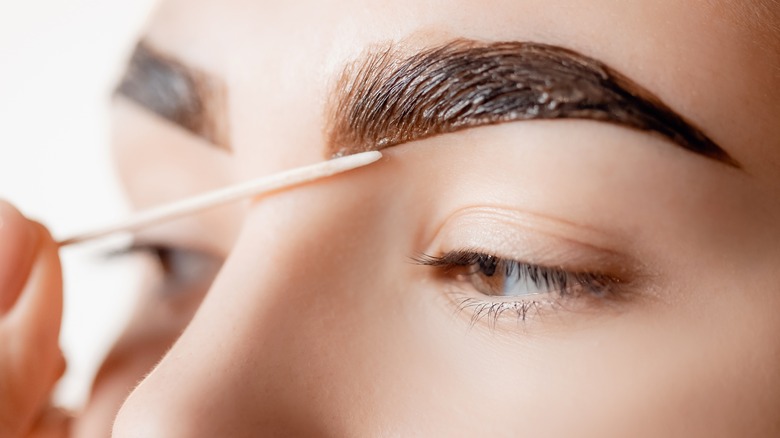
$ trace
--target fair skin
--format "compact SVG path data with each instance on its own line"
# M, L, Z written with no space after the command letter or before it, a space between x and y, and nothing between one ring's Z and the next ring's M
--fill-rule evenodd
M185 249L199 268L175 289L149 257L148 289L96 380L92 400L74 426L74 436L163 437L258 436L776 436L780 431L779 319L780 207L780 89L776 87L780 65L779 9L775 2L575 1L570 0L281 3L202 0L165 1L143 39L154 50L222 81L226 88L227 143L220 145L166 120L120 93L113 102L116 161L131 201L140 209L328 157L333 96L344 68L369 51L393 43L406 55L460 38L482 42L531 41L567 48L605 63L648 90L721 146L739 165L733 166L685 149L666 137L592 120L519 121L482 126L414 140L384 149L385 159L365 169L149 229L137 235L140 242ZM535 283L532 296L488 297L479 285L496 277L420 265L414 257L475 249L507 259L574 272L601 273L618 280L607 297L588 291L564 294ZM7 421L20 437L41 422L48 392L62 369L55 340L59 307L43 306L17 317L44 332L45 368L11 367L13 350L0 357L2 382L35 382L20 414ZM54 272L58 264L50 239L41 231L42 244L19 242L13 255L37 246L41 264ZM21 294L59 297L58 273ZM26 221L8 206L2 210L5 232L22 231ZM22 336L10 313L0 317L3 338ZM10 399L1 406L23 406Z

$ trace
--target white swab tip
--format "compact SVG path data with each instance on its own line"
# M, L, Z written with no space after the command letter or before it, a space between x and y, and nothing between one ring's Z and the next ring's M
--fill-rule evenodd
M382 153L378 151L369 151L347 156L338 159L352 164L356 167L363 166L377 161L382 158Z

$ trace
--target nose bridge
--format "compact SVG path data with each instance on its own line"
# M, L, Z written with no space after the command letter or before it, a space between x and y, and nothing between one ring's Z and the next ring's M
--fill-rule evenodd
M262 201L249 212L239 241L189 327L158 366L136 389L122 408L115 429L118 436L138 436L140 426L142 436L217 436L238 425L269 433L274 431L288 435L324 435L329 426L323 423L315 408L322 405L323 392L311 389L323 385L340 361L325 338L342 336L354 329L354 323L338 312L357 289L369 289L372 278L367 278L354 266L376 256L366 251L375 251L376 239L369 246L365 240L371 236L371 203L358 197L338 198L334 187L312 187Z

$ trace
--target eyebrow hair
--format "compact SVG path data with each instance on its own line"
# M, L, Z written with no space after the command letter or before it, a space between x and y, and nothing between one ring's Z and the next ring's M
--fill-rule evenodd
M129 61L126 71L115 90L115 94L127 98L164 119L173 123L219 147L229 149L227 103L227 93L224 83L211 75L185 64L152 48L142 40L136 47Z
M658 134L684 149L738 168L740 164L703 132L675 112L652 93L601 62L561 47L529 42L500 42L483 44L475 41L459 39L404 58L392 44L384 49L371 51L347 67L339 79L329 107L327 153L333 157L371 150L378 150L411 141L478 126L523 120L562 119L586 119L611 123L634 129Z

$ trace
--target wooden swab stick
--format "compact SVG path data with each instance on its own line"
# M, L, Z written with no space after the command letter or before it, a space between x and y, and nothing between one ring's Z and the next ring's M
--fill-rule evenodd
M104 237L115 233L136 230L164 221L192 214L207 209L253 196L294 186L320 179L370 164L380 159L382 155L376 151L371 151L334 159L316 164L285 171L199 195L138 213L127 219L113 225L70 237L58 242L61 247Z

